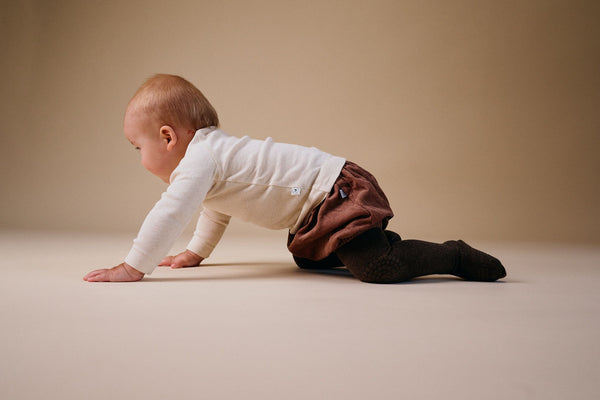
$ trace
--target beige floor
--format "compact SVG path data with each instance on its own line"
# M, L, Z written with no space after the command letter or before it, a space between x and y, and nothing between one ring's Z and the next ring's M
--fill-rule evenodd
M206 267L181 270L161 269L137 284L90 284L80 279L89 269L116 264L128 250L130 237L50 233L0 232L1 273L0 295L1 339L0 399L372 399L598 399L600 394L600 248L512 244L477 244L502 258L510 275L501 283L472 283L454 279L426 278L399 285L373 285L361 283L341 273L331 274L303 272L295 268L284 248L285 234L242 237L226 236Z

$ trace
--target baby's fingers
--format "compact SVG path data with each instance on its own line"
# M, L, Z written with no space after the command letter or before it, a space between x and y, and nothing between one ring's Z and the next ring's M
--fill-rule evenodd
M159 266L172 266L174 258L174 256L167 256L160 262Z
M108 277L108 270L106 269L99 269L101 270L96 270L91 272L84 276L83 280L90 282L104 282L109 280Z
M198 266L201 260L198 256L192 255L187 251L181 253L174 257L171 264L171 268L178 268Z
M172 268L179 268L186 267L189 265L186 265L185 261L181 255L179 255L177 256L172 258L172 260L170 266Z

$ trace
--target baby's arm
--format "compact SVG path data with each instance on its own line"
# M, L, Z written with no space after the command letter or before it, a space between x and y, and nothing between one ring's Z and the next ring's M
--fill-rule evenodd
M121 264L109 269L101 269L93 271L84 276L83 280L90 282L129 282L141 280L145 274L125 263Z
M198 266L213 250L221 238L231 218L229 215L223 214L205 207L201 213L192 239L188 245L186 250L174 256L168 256L163 259L159 265L175 268Z
M175 256L168 256L163 259L159 265L160 266L168 266L172 268L177 268L197 266L205 259L200 256L189 250L184 250L186 251L180 253Z

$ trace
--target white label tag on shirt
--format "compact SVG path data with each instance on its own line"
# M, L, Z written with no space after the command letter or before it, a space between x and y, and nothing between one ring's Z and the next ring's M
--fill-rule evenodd
M291 195L293 196L300 195L301 193L301 188L297 187L293 187L292 189L291 187Z

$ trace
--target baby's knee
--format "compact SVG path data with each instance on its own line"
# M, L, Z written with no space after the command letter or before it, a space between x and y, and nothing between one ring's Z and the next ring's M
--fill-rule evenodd
M411 279L413 277L409 274L409 270L401 262L388 262L391 260L381 260L381 259L363 266L348 266L348 268L353 275L360 280L367 283L374 283L383 284L403 282Z
M343 266L343 264L335 254L331 254L331 255L324 259L316 261L301 257L293 256L293 258L297 266L302 269L328 269Z

